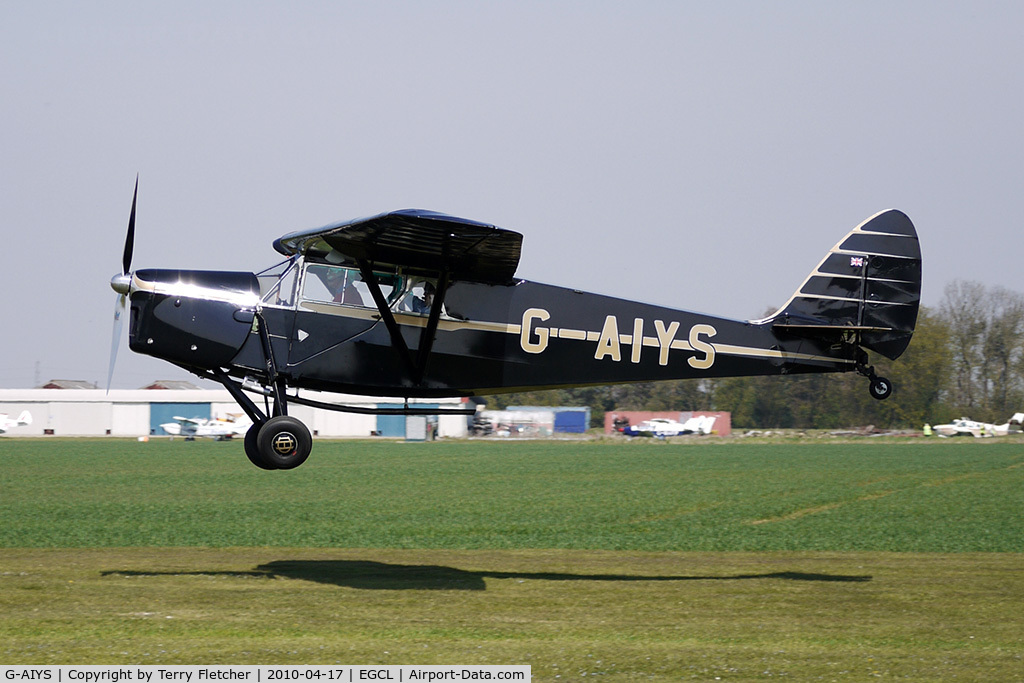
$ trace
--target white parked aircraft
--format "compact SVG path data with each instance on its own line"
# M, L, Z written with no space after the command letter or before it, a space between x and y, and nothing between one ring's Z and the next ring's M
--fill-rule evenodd
M164 423L159 426L168 434L172 436L183 436L188 440L193 440L198 437L212 438L219 441L239 437L244 437L246 432L252 425L251 420L246 419L237 421L233 420L197 418L189 418L174 416L175 422Z
M701 434L706 435L711 433L716 418L712 416L697 416L689 418L686 422L679 422L674 420L661 418L654 418L642 422L634 426L629 426L623 429L622 433L628 436L644 436L660 438L690 434Z
M7 432L10 428L21 426L26 426L32 423L32 418L30 412L26 410L21 413L17 419L10 419L7 414L0 414L0 434Z
M1004 436L1013 431L1021 432L1021 426L1024 422L1024 413L1017 413L1006 423L997 425L975 421L963 417L948 424L937 425L932 428L935 434L941 437L962 436L971 436L978 438L996 436Z

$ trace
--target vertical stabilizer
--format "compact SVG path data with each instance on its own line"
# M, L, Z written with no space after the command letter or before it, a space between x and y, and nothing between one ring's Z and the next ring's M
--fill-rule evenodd
M894 360L906 350L914 331L919 307L921 283L921 254L917 233L911 220L901 211L891 209L876 214L855 228L833 247L786 304L772 317L773 325L780 327L813 329L845 328L856 332L859 345Z

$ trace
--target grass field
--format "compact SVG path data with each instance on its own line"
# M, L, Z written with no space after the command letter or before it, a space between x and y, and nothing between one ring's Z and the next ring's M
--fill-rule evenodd
M916 680L1024 680L1024 443L929 442L629 444L614 442L439 443L319 442L310 462L293 472L263 472L247 464L239 443L93 440L2 440L0 452L0 663L531 663L535 679L679 680L863 680L877 676Z
M679 551L853 550L915 552L1024 552L1024 444L953 441L903 443L704 445L603 442L468 442L412 444L388 442L319 442L311 460L297 470L266 472L251 466L241 453L241 443L30 439L0 442L0 547L231 546L451 549L581 549Z

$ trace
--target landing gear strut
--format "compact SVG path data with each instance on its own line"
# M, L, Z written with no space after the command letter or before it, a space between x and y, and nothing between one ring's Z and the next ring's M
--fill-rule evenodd
M245 454L252 464L264 470L291 469L299 466L309 457L312 447L312 437L308 428L299 420L286 414L287 408L283 381L274 385L275 403L273 416L267 417L271 412L268 404L266 413L260 410L242 391L242 385L231 380L222 369L211 373L212 377L220 382L253 421L245 436L244 443Z

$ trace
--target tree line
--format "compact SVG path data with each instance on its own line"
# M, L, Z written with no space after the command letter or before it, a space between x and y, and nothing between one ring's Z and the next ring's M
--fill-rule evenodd
M962 416L989 422L1005 422L1014 412L1024 412L1024 295L999 287L989 288L976 282L956 281L947 286L939 308L921 307L912 343L896 362L871 354L877 373L892 380L895 392L884 402L869 397L866 378L855 373L683 380L517 393L490 397L489 406L528 405L549 406L564 405L592 407L592 426L603 426L604 412L621 410L680 411L706 410L731 412L733 428L839 428L868 425L884 428L918 428L925 423L941 423Z

